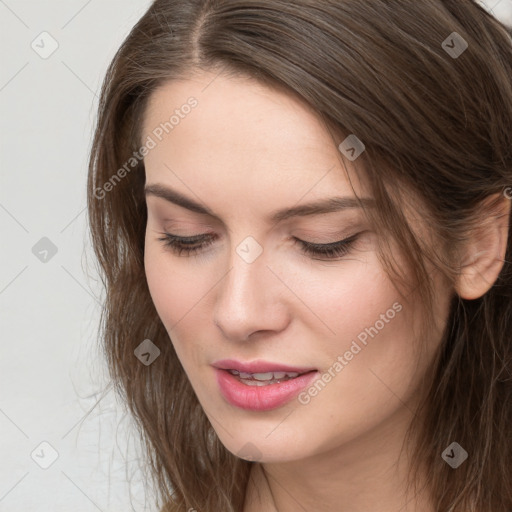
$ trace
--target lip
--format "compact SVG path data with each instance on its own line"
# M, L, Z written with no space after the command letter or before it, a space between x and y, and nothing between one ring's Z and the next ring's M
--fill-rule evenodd
M226 369L221 369L216 366L215 370L218 385L222 394L228 403L241 409L255 411L268 411L282 406L290 401L299 394L302 390L310 385L312 381L318 377L319 372L315 370L309 371L299 376L280 383L269 384L264 386L249 386L243 383ZM297 371L295 370L285 370L285 368L291 368L280 365L277 370L267 370L270 371ZM260 373L253 371L247 373Z
M233 359L224 359L215 362L211 365L218 369L229 370L236 370L247 373L256 373L277 372L281 371L288 372L305 373L317 370L316 368L306 367L294 367L279 363L269 362L262 360L258 360L244 363Z

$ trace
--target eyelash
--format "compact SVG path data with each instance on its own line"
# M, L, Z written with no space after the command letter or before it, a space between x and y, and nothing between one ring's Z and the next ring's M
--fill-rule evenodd
M298 239L294 237L294 242L301 244L301 249L306 255L311 256L315 259L322 259L313 256L322 256L328 259L341 258L347 254L360 234L360 232L345 239L327 244L315 244ZM199 235L191 237L182 237L169 233L162 233L166 236L157 239L160 241L173 252L180 257L184 252L186 256L191 256L210 245L213 241L211 236L204 242L208 235ZM190 246L202 241L199 245Z

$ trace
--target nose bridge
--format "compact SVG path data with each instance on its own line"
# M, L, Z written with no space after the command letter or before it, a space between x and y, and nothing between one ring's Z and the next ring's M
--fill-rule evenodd
M231 251L231 255L229 261L229 272L223 285L222 296L220 300L224 307L227 306L231 313L236 313L236 316L240 316L241 321L247 314L246 310L257 308L265 279L264 274L268 270L265 266L266 255L263 254L263 247L251 235L244 239Z
M229 260L229 270L220 284L214 311L215 322L222 330L227 337L240 340L246 339L253 331L278 328L277 312L275 306L275 299L272 295L272 288L276 286L269 282L270 279L276 279L267 267L267 258L262 246L254 237L248 236L232 249Z

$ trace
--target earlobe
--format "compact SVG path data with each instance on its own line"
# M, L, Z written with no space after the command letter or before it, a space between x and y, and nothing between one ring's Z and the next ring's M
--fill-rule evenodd
M466 244L460 266L460 272L455 287L457 293L462 299L472 300L480 297L486 293L495 282L503 266L507 247L511 204L511 200L499 193L489 197L481 205L481 224L474 230Z

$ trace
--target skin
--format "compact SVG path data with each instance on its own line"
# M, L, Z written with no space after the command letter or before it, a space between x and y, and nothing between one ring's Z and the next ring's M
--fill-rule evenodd
M377 259L375 234L361 209L293 218L272 225L264 219L274 210L332 196L354 196L344 165L358 196L369 197L353 163L343 157L319 117L297 98L247 79L202 72L183 80L169 82L155 91L149 101L143 125L144 139L192 95L199 104L145 156L146 184L163 184L210 208L216 216L193 212L153 195L147 195L148 219L145 243L145 268L152 299L194 390L223 445L235 455L249 443L259 464L254 464L243 512L315 510L331 511L434 512L426 492L405 496L403 483L410 465L407 453L398 458L407 427L413 416L419 382L438 346L453 291L437 281L436 317L439 322L427 344L418 338L418 322L423 314L413 294L403 301ZM257 359L315 368L325 373L364 329L372 326L397 300L403 308L306 406L294 400L279 408L264 412L245 411L229 404L220 393L211 364L227 357L249 362ZM332 243L361 232L347 256L317 260L303 253L292 237L316 243ZM185 237L209 233L216 235L213 243L191 256L174 254L160 239L165 231ZM253 263L246 263L235 250L247 236L252 236L264 251ZM469 271L464 286L475 286ZM492 257L492 272L500 269ZM490 248L502 253L503 244Z

